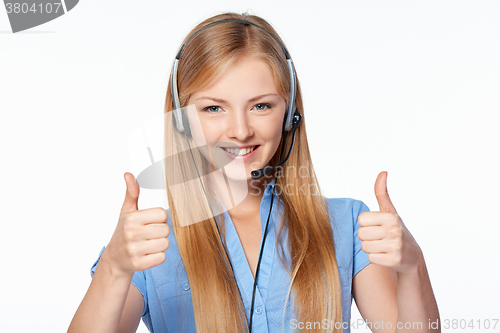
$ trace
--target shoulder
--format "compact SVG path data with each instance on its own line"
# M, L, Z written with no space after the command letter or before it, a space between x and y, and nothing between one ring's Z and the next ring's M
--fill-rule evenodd
M330 216L330 223L332 227L336 253L339 266L352 267L353 263L353 259L360 251L361 246L357 233L359 227L358 220L358 216L369 209L362 201L349 198L325 198L326 200Z
M357 223L357 218L362 212L369 211L369 208L362 201L350 198L325 198L330 214L331 219L334 224L347 224L351 226Z

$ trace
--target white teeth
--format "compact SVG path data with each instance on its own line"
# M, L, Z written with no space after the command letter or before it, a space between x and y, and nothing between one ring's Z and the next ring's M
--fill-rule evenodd
M241 149L225 148L220 147L224 150L232 154L239 155L237 156L242 156L247 154L253 151L256 147L257 146L253 146L254 147L243 148Z

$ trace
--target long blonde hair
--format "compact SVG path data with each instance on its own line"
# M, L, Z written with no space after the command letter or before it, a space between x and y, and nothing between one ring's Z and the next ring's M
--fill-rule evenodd
M281 262L289 272L292 284L291 288L295 318L302 322L321 322L326 319L331 323L342 323L341 292L332 228L325 198L320 193L319 185L313 168L303 119L297 131L294 147L286 164L287 170L277 178L276 188L286 189L279 196L285 212L280 218L277 248ZM197 210L209 210L206 195L212 195L207 188L178 187L173 191L169 186L169 181L185 177L192 179L192 171L186 161L181 158L172 161L166 170L168 201L179 251L189 279L197 332L244 332L248 330L245 311L221 238L225 239L224 230L224 214L219 214L214 218L207 218L198 223L183 226L181 219L184 214L196 214ZM185 106L191 94L207 86L223 74L226 69L239 58L252 55L263 60L270 66L278 91L288 102L290 81L288 69L283 51L277 42L267 33L257 27L236 22L227 22L223 24L216 24L199 31L184 48L178 67L178 87L181 106ZM257 16L246 14L225 13L210 18L200 23L186 37L183 44L199 29L213 22L225 19L237 19L249 21L262 27L281 41L273 27L263 19ZM185 136L174 129L171 121L165 121L165 142L166 156L179 156L178 152L187 151ZM282 148L287 153L291 143L291 130L283 148L283 138L269 165L277 165ZM304 116L300 86L297 79L296 110ZM165 102L166 119L171 119L172 97L168 89ZM207 171L210 167L195 150L193 157ZM283 246L289 248L291 269L286 267ZM281 232L288 227L288 244L281 244ZM342 328L333 328L328 330L316 329L310 332L342 332ZM176 196L190 198L190 202L173 201ZM214 219L221 226L222 238ZM200 205L194 206L193 201Z

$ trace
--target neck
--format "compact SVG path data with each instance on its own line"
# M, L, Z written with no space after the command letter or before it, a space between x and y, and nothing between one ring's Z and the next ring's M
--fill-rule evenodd
M227 210L232 220L246 221L260 215L260 205L265 189L272 179L265 177L255 180L251 178L241 180L227 179L228 185L222 175L218 174L213 177L214 187Z

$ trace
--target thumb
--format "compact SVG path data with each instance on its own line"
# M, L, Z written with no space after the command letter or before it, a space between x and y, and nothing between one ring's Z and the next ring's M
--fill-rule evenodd
M396 210L392 203L388 194L387 187L387 172L383 170L378 176L376 180L374 189L375 191L375 195L377 199L379 205L380 211L385 211L396 212Z
M126 193L124 201L122 206L121 213L129 212L138 210L138 199L140 190L138 185L133 174L127 172L123 175L126 183Z

